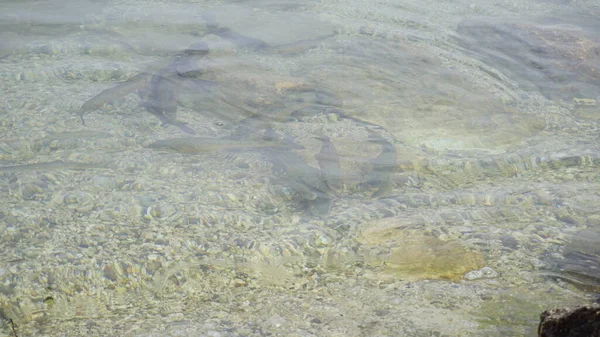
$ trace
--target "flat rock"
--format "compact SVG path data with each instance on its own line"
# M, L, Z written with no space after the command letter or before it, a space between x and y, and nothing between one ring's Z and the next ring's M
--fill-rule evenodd
M470 271L481 268L484 264L484 259L481 253L466 248L463 243L458 240L442 240L421 230L408 228L398 219L380 219L365 224L358 240L366 248L380 249L382 247L388 247L390 252L384 260L383 277L396 277L410 281L429 279L437 279L455 281L462 279L463 275Z

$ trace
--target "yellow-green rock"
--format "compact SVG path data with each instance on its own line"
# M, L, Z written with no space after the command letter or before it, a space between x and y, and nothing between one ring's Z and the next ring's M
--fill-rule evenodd
M390 253L383 259L383 276L391 276L407 280L440 279L456 281L461 279L466 272L484 267L484 259L481 253L467 249L460 240L442 240L427 232L422 229L414 229L403 223L401 219L382 219L366 223L358 238L358 242L363 245L364 250L388 248Z
M468 250L458 241L444 241L430 235L414 234L406 237L401 241L401 245L393 250L385 262L386 266L385 271L388 274L392 274L402 278L417 279L443 279L457 281L461 279L466 272L483 267L484 263L483 257L480 253Z

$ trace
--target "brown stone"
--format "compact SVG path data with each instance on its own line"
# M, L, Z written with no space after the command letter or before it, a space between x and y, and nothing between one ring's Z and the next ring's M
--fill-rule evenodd
M538 337L600 337L600 304L592 304L594 305L574 308L564 308L548 310L541 314L541 321L538 328Z

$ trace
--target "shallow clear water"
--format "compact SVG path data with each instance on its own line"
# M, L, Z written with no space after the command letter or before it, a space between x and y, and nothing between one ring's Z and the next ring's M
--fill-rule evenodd
M189 336L263 336L534 336L540 313L549 307L590 303L600 291L599 139L600 89L600 8L594 1L384 2L348 0L321 2L277 1L199 2L167 1L3 2L0 6L0 289L1 334L9 336Z

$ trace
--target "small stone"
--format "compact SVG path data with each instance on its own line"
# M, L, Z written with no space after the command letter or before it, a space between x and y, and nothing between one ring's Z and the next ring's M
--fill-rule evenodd
M236 168L237 167L241 169L249 169L250 167L250 165L248 163L244 162L240 162L236 164Z
M153 197L148 195L144 195L144 196L139 197L139 202L142 207L149 207L154 204L155 201Z
M111 190L116 188L116 184L115 180L109 177L103 176L97 176L92 179L92 184L96 186L104 189Z
M320 247L321 246L326 246L330 244L331 242L331 241L327 236L327 235L320 233L316 234L315 233L315 238L314 242L316 246Z
M26 184L22 189L22 194L23 198L28 200L35 199L39 194L43 193L43 190L37 186L32 184Z
M285 324L286 322L286 320L282 317L278 315L274 315L267 320L267 323L273 326L278 328Z
M104 276L109 280L114 282L118 280L119 273L122 273L122 270L120 270L120 266L117 264L113 264L115 265L106 265L104 269Z
M243 280L238 278L238 279L233 280L233 287L236 288L243 287L247 285L247 283Z
M480 297L481 300L488 301L494 299L494 297L490 294L481 294Z
M42 300L44 301L42 302L50 308L51 308L55 305L55 301L53 297L49 296Z
M147 207L144 211L142 215L143 219L148 221L153 219L152 212L152 207Z
M568 224L575 224L577 223L577 219L572 215L568 213L565 211L563 212L559 211L558 214L556 214L557 219L564 222Z
M535 268L538 269L547 267L547 264L544 262L538 259L533 258L530 260L530 264Z
M589 216L586 221L587 226L600 226L600 215L596 214Z
M471 280L481 279L483 276L483 272L482 274L481 270L475 270L469 272L464 275L464 279L466 280L473 281Z
M489 267L485 267L480 270L484 278L494 278L498 276L498 274L496 271Z

